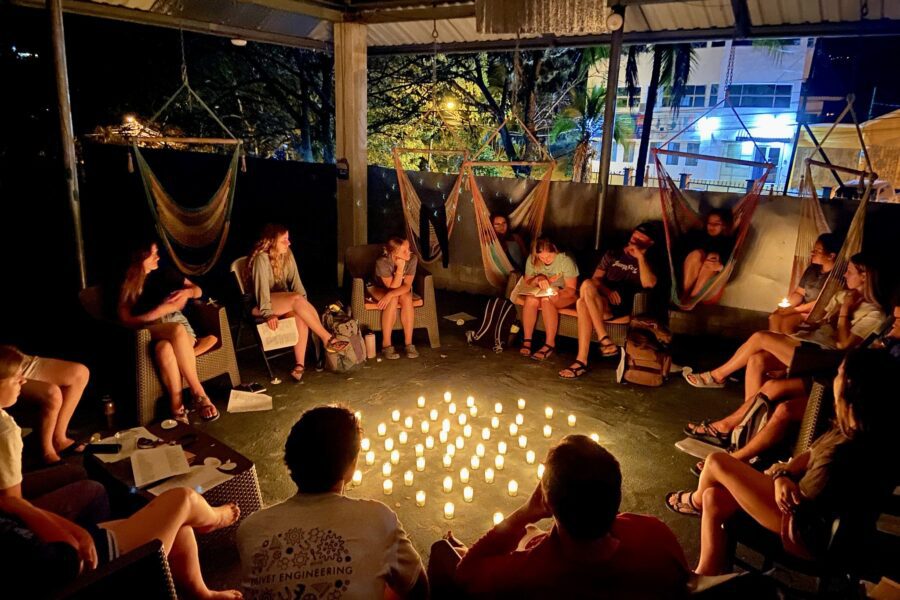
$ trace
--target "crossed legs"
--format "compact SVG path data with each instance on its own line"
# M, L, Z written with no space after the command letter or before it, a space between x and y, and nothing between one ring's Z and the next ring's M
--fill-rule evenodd
M49 358L40 358L34 373L22 387L22 395L38 403L40 410L40 436L43 461L50 464L60 460L59 452L66 450L76 442L67 436L68 426L88 382L90 374L88 368L79 363Z
M753 356L758 353L763 352L768 354L780 365L787 366L791 363L795 350L800 344L800 342L783 334L766 331L760 331L753 334L735 353L727 362L710 372L715 382L722 382L730 375L740 369L747 367ZM766 357L765 361L755 363L755 368L760 369L775 364ZM765 371L761 371L758 375L748 369L748 386L750 377L761 377ZM760 389L756 386L756 390L745 390L754 394ZM754 385L761 384L760 379L754 379ZM759 362L763 359L755 359Z
M183 407L182 393L183 389L182 380L186 381L195 399L207 398L206 393L199 378L194 347L195 340L180 323L169 322L153 324L149 327L151 338L155 341L154 354L163 384L169 394L170 404L173 414L179 413Z
M310 330L326 344L332 336L321 323L320 318L315 308L308 300L298 293L292 292L272 292L271 297L271 304L273 312L280 318L285 317L295 317L298 334L298 342L294 347L295 365L304 365L306 349Z

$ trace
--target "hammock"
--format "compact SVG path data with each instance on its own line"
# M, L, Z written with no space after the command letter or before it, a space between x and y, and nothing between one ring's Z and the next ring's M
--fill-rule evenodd
M221 256L228 236L235 192L241 145L237 143L224 179L208 202L198 208L186 208L177 204L165 190L135 143L133 148L150 210L155 222L161 240L178 268L186 275L202 275L208 272ZM201 249L216 244L211 257L202 263L190 263L179 257L175 249L175 244L183 248Z
M826 221L811 174L810 165L806 165L806 176L800 187L801 203L801 212L798 230L798 235L795 247L790 284L787 295L788 297L796 289L803 274L810 263L810 257L816 241L823 233L830 233L830 229Z
M540 151L542 160L536 161L466 161L463 166L463 171L467 176L466 183L472 195L483 264L486 278L493 287L500 288L505 287L509 276L514 270L503 245L497 237L490 219L490 213L480 189L475 180L474 168L481 166L511 166L546 167L545 173L509 216L509 226L513 229L522 229L528 232L533 244L541 234L548 200L551 180L556 163L545 149L517 117L513 116L505 120L492 134L475 154L476 158L492 142L511 118L518 122L526 134Z

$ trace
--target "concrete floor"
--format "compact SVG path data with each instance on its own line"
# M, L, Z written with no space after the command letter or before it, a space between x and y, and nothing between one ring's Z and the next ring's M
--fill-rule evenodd
M561 380L556 372L574 358L575 340L560 339L557 355L542 363L520 357L516 349L499 354L466 344L464 334L475 322L461 327L442 319L440 349L429 349L423 329L415 337L421 354L416 360L371 361L351 374L309 372L298 385L287 376L292 361L285 356L276 364L284 383L268 388L275 401L273 412L227 414L221 401L222 419L203 428L255 461L266 505L284 500L296 492L283 463L283 444L291 427L305 409L324 403L343 403L361 412L365 431L378 458L368 467L361 455L362 484L349 490L349 495L379 499L393 508L425 560L431 543L449 529L464 542L472 543L491 526L493 512L508 513L525 501L537 482L535 465L528 465L508 427L519 412L525 420L520 428L539 461L551 444L567 433L598 433L601 443L619 459L624 476L622 510L655 515L667 523L681 542L690 564L696 562L699 546L698 520L667 512L663 498L666 492L696 485L696 478L688 471L695 460L673 447L683 437L682 428L688 420L722 415L740 405L741 386L733 383L724 390L694 390L676 375L661 389L615 384L615 362L595 360L590 373L576 381ZM469 419L474 431L447 471L440 463L447 444L438 444L437 433L444 418L452 419L450 442L463 433L457 419L468 395L475 396L478 415ZM392 469L393 495L383 495L381 467L388 457L375 426L385 423L401 454L400 464ZM415 472L414 444L425 442L420 427L432 407L440 412L437 422L428 421L437 446L426 453L426 471ZM442 315L462 310L480 316L484 298L462 294L441 293ZM258 352L250 349L239 356L244 381L269 382ZM500 439L508 443L505 469L496 473L494 484L484 483L484 469L495 457ZM237 566L218 561L209 577L212 583L238 583ZM481 428L489 426L495 402L503 403L500 426L486 443L480 439ZM470 467L474 502L464 503L458 469ZM480 470L467 465L478 442L487 446ZM707 349L698 366L709 366L730 348L726 345L719 351ZM414 417L407 444L400 446L398 436L406 416ZM449 522L442 515L445 501L453 501L457 515ZM458 409L457 415L448 415L449 405L441 396L449 390ZM454 480L452 493L443 493L440 484L448 473ZM519 483L519 495L509 497L506 483L512 478ZM418 508L413 495L419 489L426 491L426 506ZM414 470L413 486L403 486L403 471ZM402 414L400 423L391 423L390 414L395 408ZM419 394L428 402L423 410L415 406ZM545 423L553 428L550 439L542 436ZM555 410L549 422L544 415L545 405ZM527 400L525 410L516 409L518 397ZM565 422L568 414L577 416L574 428ZM676 354L678 365L686 359Z

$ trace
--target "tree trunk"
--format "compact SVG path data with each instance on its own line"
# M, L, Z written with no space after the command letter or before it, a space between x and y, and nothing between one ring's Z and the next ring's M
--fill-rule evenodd
M321 78L321 85L320 92L321 104L318 117L322 151L322 160L327 164L334 164L334 146L335 142L334 125L334 90L333 63L329 56L323 55L319 59Z
M639 187L643 187L648 155L650 137L652 128L653 115L657 98L657 91L659 84L663 49L658 45L654 45L652 68L640 141L638 159L635 176L635 185Z

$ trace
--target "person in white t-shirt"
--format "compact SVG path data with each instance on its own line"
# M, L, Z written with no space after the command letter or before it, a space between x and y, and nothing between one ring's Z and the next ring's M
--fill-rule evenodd
M339 598L343 600L382 598L391 593L402 598L426 598L428 593L427 579L421 560L393 511L379 501L347 498L344 494L344 486L351 481L360 447L360 428L355 414L343 406L320 406L307 411L293 427L286 442L285 461L299 492L280 504L261 510L250 516L239 527L237 539L242 565L242 585L246 598Z

